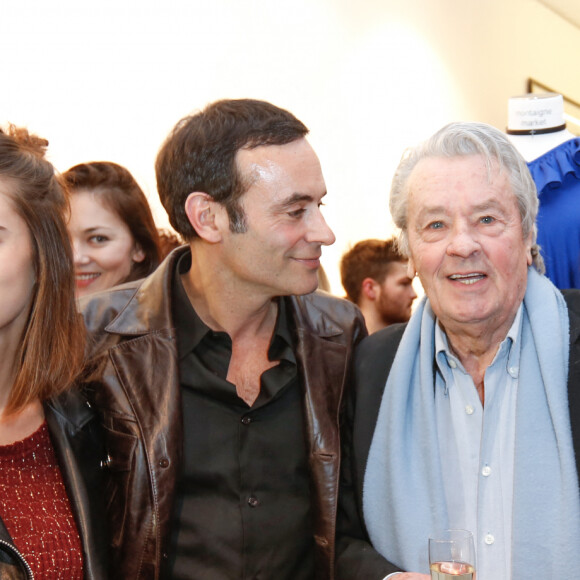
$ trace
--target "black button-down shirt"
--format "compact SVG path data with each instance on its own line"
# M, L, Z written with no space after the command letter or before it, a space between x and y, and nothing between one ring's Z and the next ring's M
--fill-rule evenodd
M314 543L310 501L310 483L301 392L293 346L291 322L285 299L280 299L276 325L268 352L269 360L280 360L279 364L263 373L259 397L251 407L238 397L235 386L226 380L232 349L232 340L225 332L214 332L197 316L187 296L179 275L190 267L189 256L184 256L178 265L173 286L173 317L176 328L183 402L184 446L183 471L177 491L174 529L169 557L169 577L177 579L235 580L312 580Z

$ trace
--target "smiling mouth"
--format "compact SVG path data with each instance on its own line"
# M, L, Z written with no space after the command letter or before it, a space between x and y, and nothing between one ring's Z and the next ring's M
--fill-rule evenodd
M102 274L99 273L76 273L75 276L75 283L78 288L83 288L88 286L94 281Z
M320 263L320 257L313 257L307 258L309 257L304 257L302 258L295 258L296 261L300 262L305 263L312 266L316 265L317 267Z
M471 273L463 275L459 274L453 274L448 277L451 280L459 282L466 285L470 285L474 284L483 279L487 277L484 273Z

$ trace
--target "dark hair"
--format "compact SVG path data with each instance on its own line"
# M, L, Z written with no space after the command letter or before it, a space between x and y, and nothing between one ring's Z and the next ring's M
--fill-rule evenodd
M392 262L406 262L407 258L399 252L396 239L392 238L387 240L369 239L359 242L342 256L340 264L341 280L349 300L357 304L360 298L362 282L366 278L371 278L380 284L384 281L389 271Z
M238 201L249 185L239 173L236 164L236 153L243 148L250 149L267 145L284 145L304 137L308 132L307 127L292 114L267 102L248 99L234 100L220 100L209 105L203 110L178 122L159 151L156 162L157 187L161 201L168 214L171 225L188 241L198 236L185 214L185 202L190 193L198 191L206 193L226 208L230 221L231 231L240 233L246 230L245 216Z
M160 252L162 260L172 251L178 247L182 246L184 243L180 236L176 233L168 229L163 228L159 228L158 231Z
M16 361L15 378L6 409L7 413L16 412L36 399L45 400L63 391L70 386L81 369L84 355L85 333L82 320L76 309L72 252L66 225L68 205L64 189L52 166L43 156L48 141L29 134L27 130L11 126L4 132L0 130L0 178L6 185L6 192L15 210L27 225L32 243L34 268L36 278L27 325L24 331Z
M115 163L103 161L101 162L91 162L75 165L62 175L72 195L73 193L86 190L93 194L99 195L105 205L117 214L127 226L135 242L145 254L145 258L139 262L133 262L130 275L119 283L126 282L143 278L153 272L160 262L160 255L158 234L146 196L130 172L124 167Z

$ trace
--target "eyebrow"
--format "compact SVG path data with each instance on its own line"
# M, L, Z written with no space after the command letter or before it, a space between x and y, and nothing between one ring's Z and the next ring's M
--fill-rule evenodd
M297 203L304 202L310 202L314 201L313 196L306 194L295 193L290 196L276 205L276 209L283 210L287 209Z
M470 209L471 212L480 212L485 211L491 209L496 209L504 211L503 206L495 200L490 199L482 203L472 206ZM448 212L447 207L442 205L424 208L418 213L418 218L421 219L434 215L447 214Z
M107 226L92 226L94 227L90 227L83 230L82 231L86 233L94 233L95 231L102 230L106 231L115 229Z

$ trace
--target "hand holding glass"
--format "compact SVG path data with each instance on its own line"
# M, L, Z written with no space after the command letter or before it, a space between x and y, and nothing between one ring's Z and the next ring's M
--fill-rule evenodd
M433 537L429 538L429 561L432 580L475 580L475 554L473 534L466 530L454 530L445 530Z

